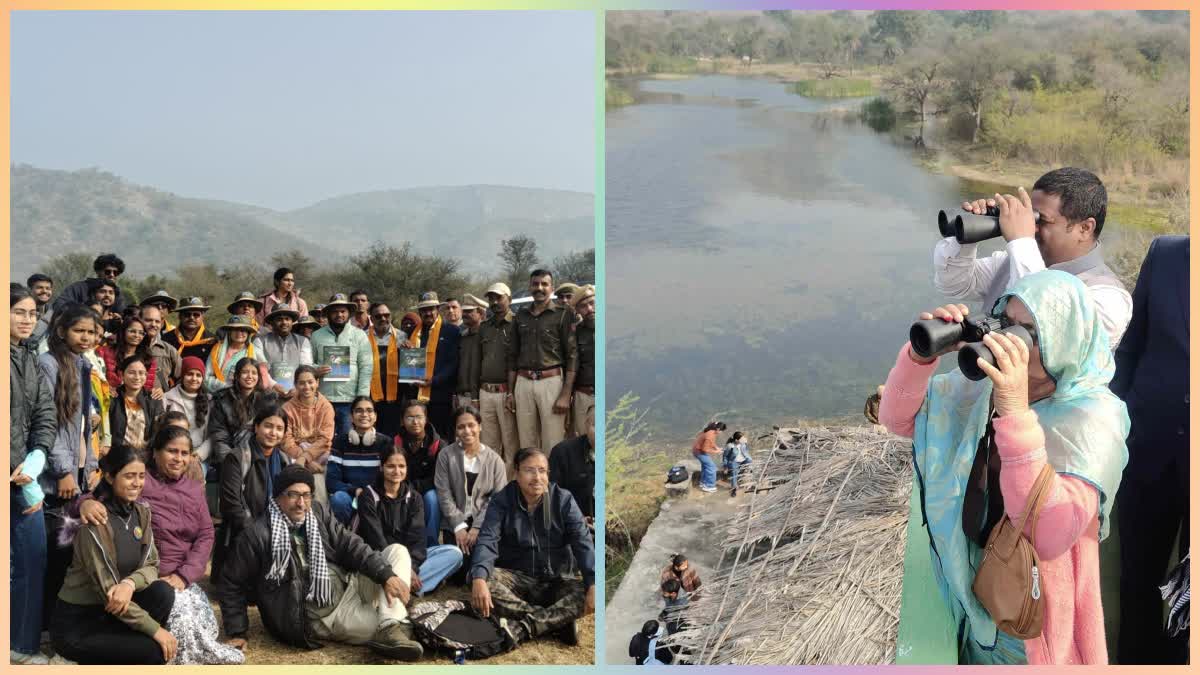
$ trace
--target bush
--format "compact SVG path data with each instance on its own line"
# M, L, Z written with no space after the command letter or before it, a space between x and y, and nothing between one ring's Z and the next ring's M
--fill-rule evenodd
M842 98L871 96L876 93L874 86L870 80L862 79L834 78L835 79L804 80L793 82L789 85L789 92L803 96L825 98Z
M892 130L897 122L897 115L894 107L888 99L881 97L877 97L863 104L859 117L876 132L886 132Z

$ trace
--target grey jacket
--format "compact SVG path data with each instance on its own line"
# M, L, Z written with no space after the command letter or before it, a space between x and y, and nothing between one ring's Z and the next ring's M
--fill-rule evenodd
M464 451L461 445L457 442L440 450L435 470L435 485L442 517L442 529L451 533L470 516L473 516L473 527L481 529L491 497L503 489L508 482L504 462L500 455L484 444L479 453L479 474L469 503L466 493L466 477L463 465Z
M57 429L56 413L51 388L38 371L36 354L33 346L23 345L10 347L10 472L22 463L30 450L40 448L48 455L54 442Z
M89 475L98 468L98 461L90 442L92 429L90 419L92 395L90 377L92 365L80 355L77 362L81 395L81 404L75 415L64 425L59 425L53 444L48 453L46 467L39 478L39 483L47 495L57 494L57 481L68 474L74 474L79 468L78 458L81 435L87 446L84 468ZM57 382L58 364L51 353L44 353L37 358L38 369L52 393ZM87 487L80 485L81 491Z

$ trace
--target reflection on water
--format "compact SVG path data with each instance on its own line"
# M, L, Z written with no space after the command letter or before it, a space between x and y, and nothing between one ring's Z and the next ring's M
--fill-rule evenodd
M727 411L736 424L789 422L798 417L834 417L859 413L866 396L882 383L916 313L944 302L932 288L932 247L937 240L936 211L975 195L964 181L922 170L906 141L873 132L845 110L859 103L795 96L778 83L758 79L710 76L679 80L638 81L637 104L614 110L606 115L607 383L611 406L626 391L635 391L654 408L647 420L654 430L673 439L688 439L713 411ZM983 254L998 249L995 241L982 247Z

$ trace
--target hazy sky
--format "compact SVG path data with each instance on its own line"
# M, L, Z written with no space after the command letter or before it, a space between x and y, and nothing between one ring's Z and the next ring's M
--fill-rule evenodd
M282 209L299 207L335 195L381 189L483 183L595 192L595 13L587 12L24 12L12 13L12 161L58 170L98 166L128 179L187 196L231 200Z

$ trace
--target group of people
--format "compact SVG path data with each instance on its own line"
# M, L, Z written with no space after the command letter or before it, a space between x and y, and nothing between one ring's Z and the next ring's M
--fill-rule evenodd
M663 602L663 607L657 619L649 620L643 624L642 629L631 638L628 653L637 665L667 665L680 661L681 648L677 645L661 645L661 639L678 632L686 626L686 621L681 612L700 591L701 581L699 574L691 565L686 555L680 553L672 556L661 572L659 589Z
M508 286L492 284L485 301L470 295L442 302L430 291L394 326L390 308L359 290L308 309L291 269L277 269L271 293L240 293L228 307L230 318L218 327L204 325L209 306L199 296L177 300L164 290L133 304L116 284L125 264L113 254L95 260L96 277L72 284L55 297L52 279L38 273L10 290L11 342L12 663L41 663L40 640L45 627L57 656L81 663L241 663L246 642L248 603L257 605L268 633L280 642L313 649L326 639L364 645L389 658L415 660L423 651L405 611L410 598L452 581L470 586L474 607L498 618L514 642L554 634L573 644L575 621L594 607L594 287L554 287L551 272L537 269L530 277L531 305L513 314ZM397 350L425 350L425 373L401 382ZM211 560L212 590L221 609L224 640L207 597L198 585Z
M1188 236L1163 236L1152 242L1132 296L1105 262L1099 238L1107 211L1107 192L1098 177L1083 169L1063 168L1045 174L1027 191L964 203L963 209L979 214L996 207L1006 248L985 258L976 258L976 246L945 238L934 251L936 288L953 299L982 302L982 311L1029 332L1033 346L1000 331L982 337L996 364L977 361L987 378L972 382L959 371L935 376L939 356L956 351L961 343L925 358L904 344L882 390L877 419L890 431L913 439L915 464L936 578L958 637L963 663L1108 664L1100 585L1100 542L1109 534L1114 506L1120 529L1120 630L1117 659L1121 664L1184 663L1187 655L1186 611L1175 605L1165 626L1159 585L1167 578L1169 556L1178 539L1181 559L1188 552ZM1045 466L1053 468L1039 518L1029 520L1023 533L1041 560L1031 581L1043 599L1043 627L1039 636L1023 641L1005 632L974 592L973 583L991 534L1004 518L1019 524ZM971 309L956 302L919 315L921 319L962 322Z
M731 487L730 496L736 498L738 491L738 480L739 472L748 468L752 461L745 434L737 430L727 439L723 448L718 447L717 442L718 433L728 429L724 422L715 421L707 424L694 441L691 454L700 462L701 468L699 487L701 491L711 493L717 491L717 466L715 458L719 456L722 466L728 475Z

